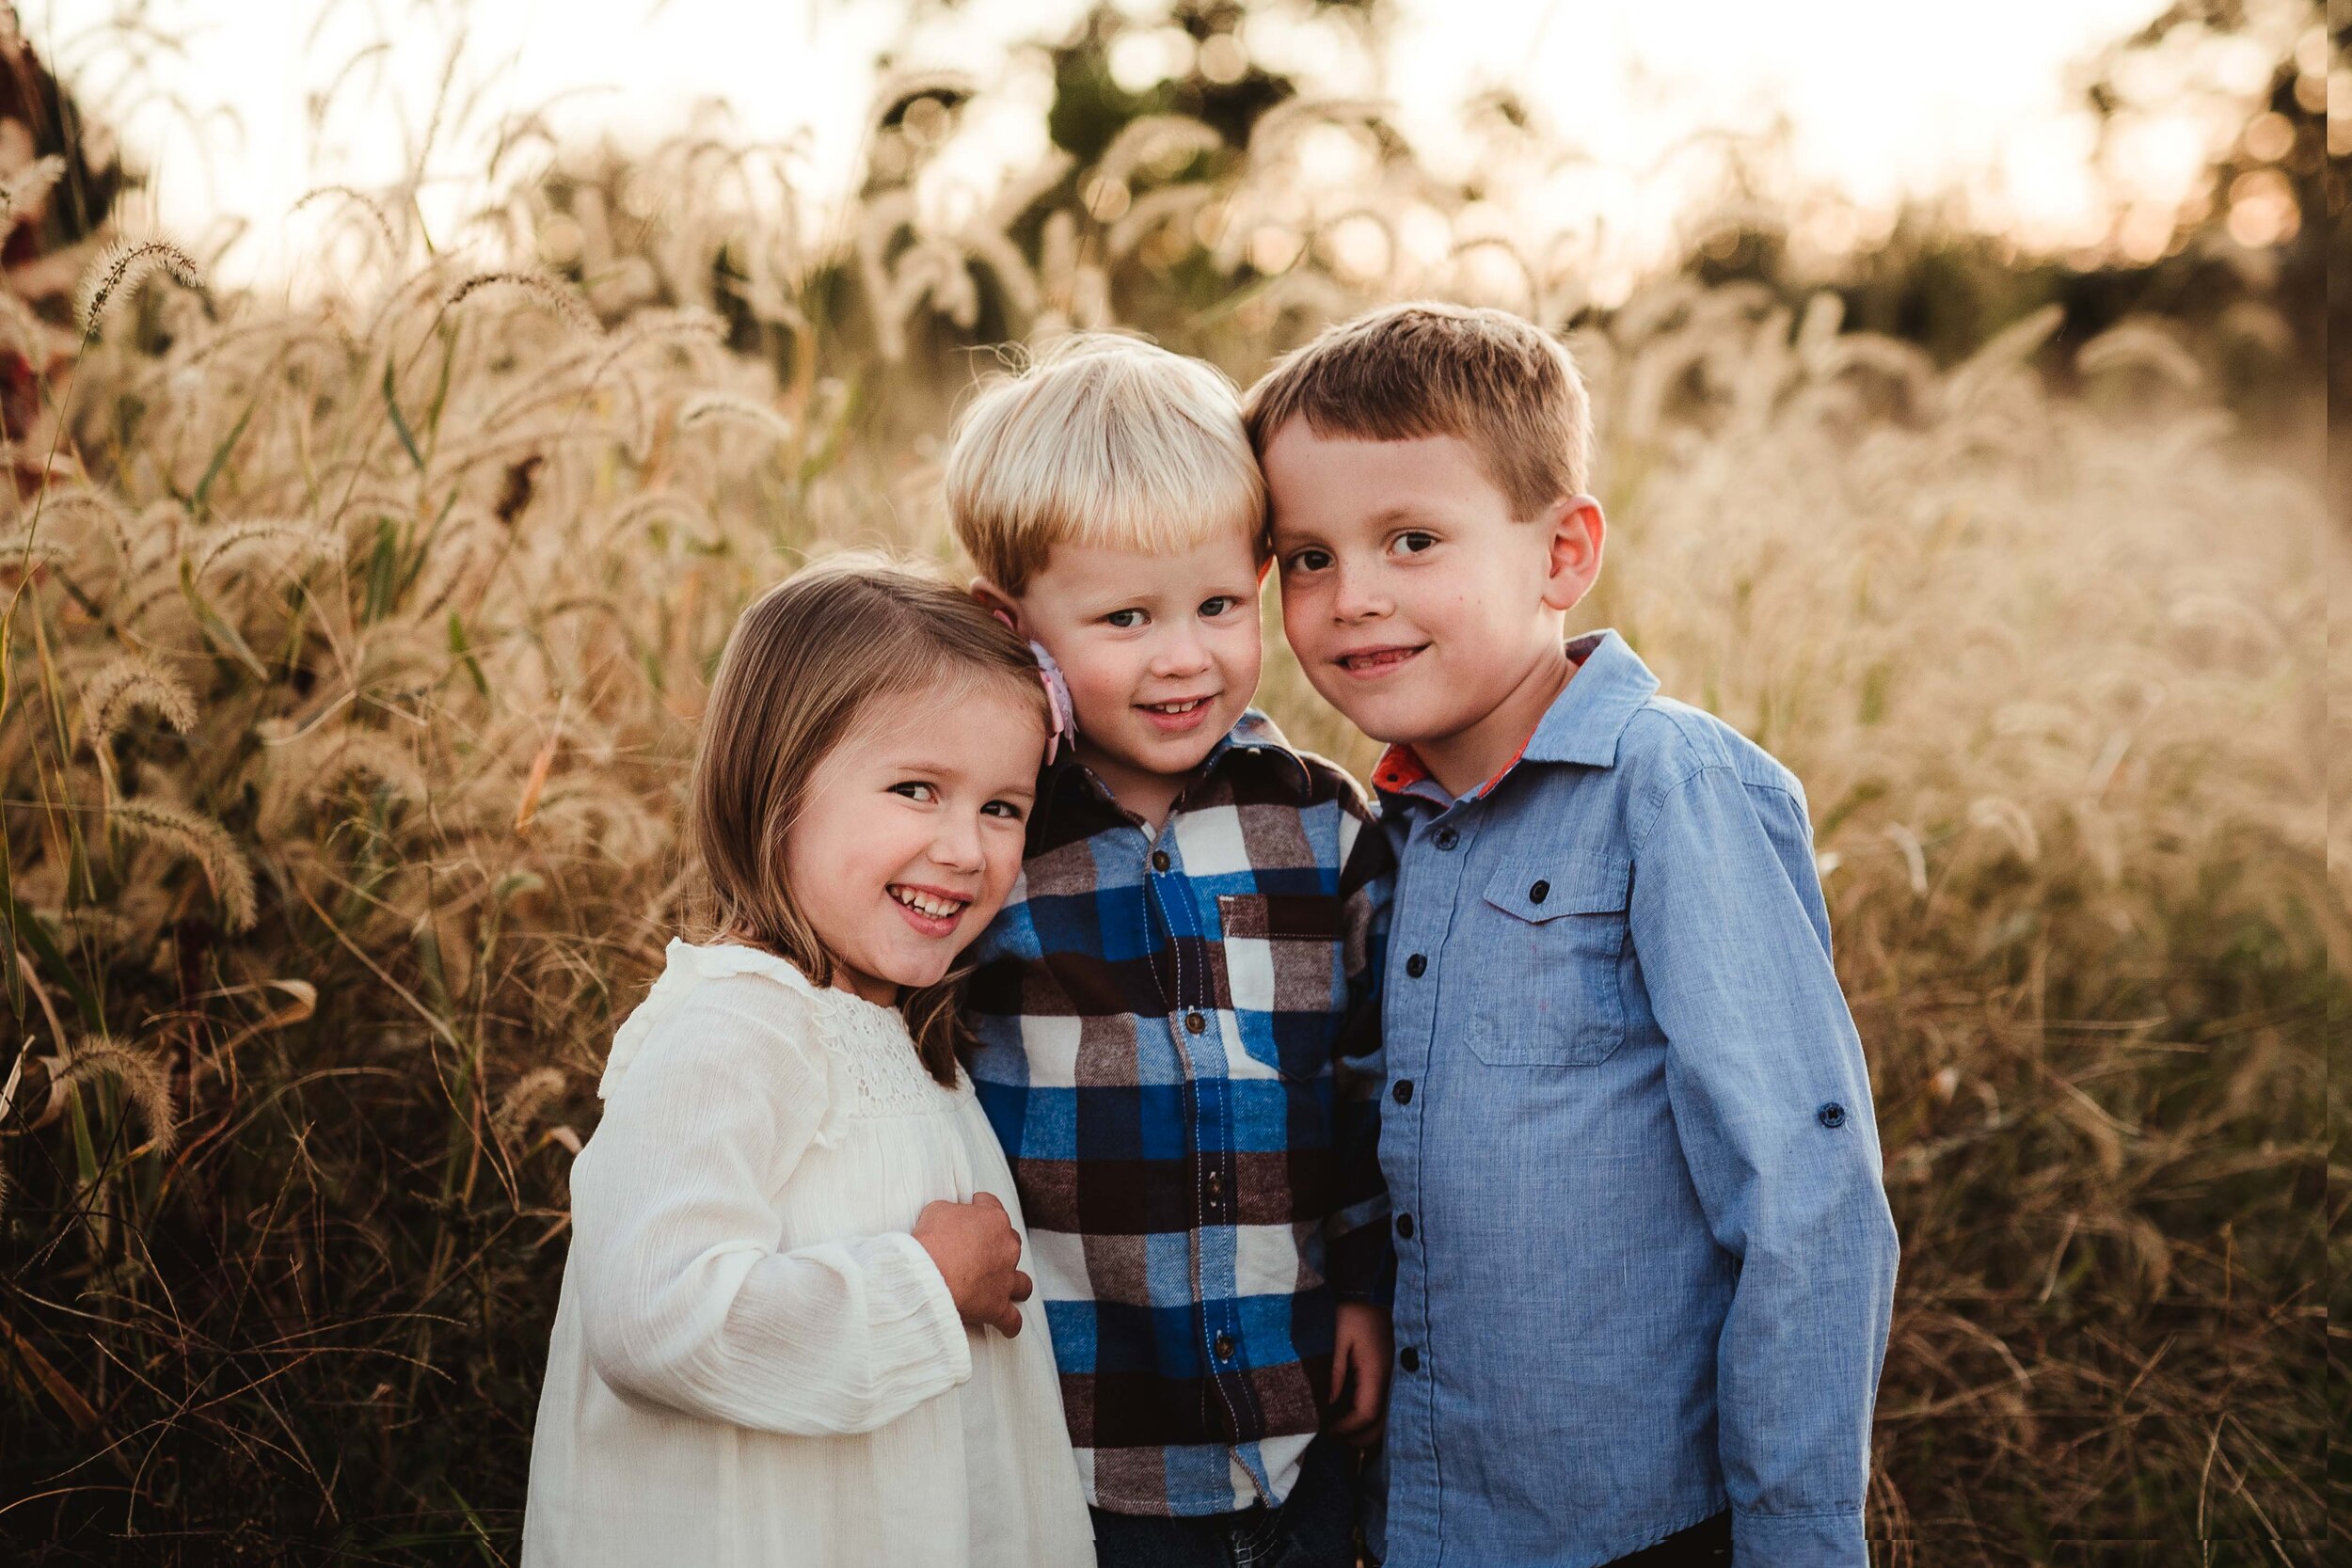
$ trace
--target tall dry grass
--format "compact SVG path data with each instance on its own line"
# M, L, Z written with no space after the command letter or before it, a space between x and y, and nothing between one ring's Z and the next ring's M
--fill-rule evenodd
M0 1533L24 1560L511 1560L540 1357L564 1247L566 1166L592 1128L600 1053L654 965L683 888L674 835L694 719L734 608L813 551L871 539L938 551L937 436L981 340L1138 320L1245 376L1326 316L1393 292L1491 290L1490 242L1463 249L1459 272L1349 275L1325 262L1317 227L1381 213L1303 214L1280 201L1285 139L1351 116L1296 108L1221 164L1197 161L1201 127L1147 123L1091 170L1047 169L993 211L935 221L907 182L878 178L837 236L812 234L755 196L777 172L758 152L689 136L633 167L586 163L504 195L477 215L485 264L422 261L412 212L364 192L330 193L352 225L342 288L301 309L125 276L91 311L92 341L58 398L83 467L9 513L0 764L15 1064L0 1117ZM2345 1412L2326 1370L2331 1087L2317 1041L2346 950L2344 813L2329 879L2325 602L2347 562L2312 494L2214 404L2159 327L2135 325L2058 358L2081 390L2054 391L2048 321L2029 322L1955 370L1743 292L1661 284L1604 318L1579 308L1568 272L1513 262L1517 303L1570 332L1603 408L1611 567L1587 620L1622 626L1677 695L1714 707L1789 761L1808 784L1846 983L1869 1053L1906 1257L1881 1408L1872 1515L1889 1561L2071 1561L2071 1542L2316 1562L2328 1522L2325 1439ZM1264 698L1297 737L1361 764L1369 753L1277 656ZM1291 268L1259 277L1227 235L1296 226Z

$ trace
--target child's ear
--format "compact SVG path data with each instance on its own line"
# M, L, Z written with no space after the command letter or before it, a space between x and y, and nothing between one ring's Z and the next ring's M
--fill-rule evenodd
M1008 621L1017 634L1026 638L1028 634L1018 602L985 577L975 577L969 586L970 594L982 606L1000 618Z
M1599 502L1591 496L1579 494L1564 498L1550 508L1546 525L1549 533L1549 570L1543 602L1549 610L1571 610L1592 588L1600 572L1606 523Z

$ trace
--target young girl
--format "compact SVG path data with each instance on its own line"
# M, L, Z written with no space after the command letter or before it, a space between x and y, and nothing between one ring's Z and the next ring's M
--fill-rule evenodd
M716 941L669 943L667 971L616 1035L601 1088L607 1111L572 1171L574 1229L539 1414L522 1547L525 1565L974 1565L1091 1564L1091 1539L1042 1316L1018 1266L1024 1242L1013 1183L956 1054L953 958L999 909L1016 877L1050 710L1028 651L1012 633L946 582L871 563L811 567L763 596L737 623L710 695L692 782L691 837L707 878Z

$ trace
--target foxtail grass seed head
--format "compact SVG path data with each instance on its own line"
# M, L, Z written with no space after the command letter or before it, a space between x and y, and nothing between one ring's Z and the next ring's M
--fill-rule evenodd
M254 519L219 525L199 534L194 544L197 572L199 578L230 568L250 558L273 554L289 558L323 556L335 542L331 534L312 524L297 520Z
M80 528L94 528L103 531L121 562L127 564L133 557L137 517L113 492L90 485L50 490L40 499L40 531L45 534L54 529L68 534Z
M746 398L723 392L707 392L691 395L680 407L676 422L681 431L722 421L732 421L757 429L773 442L790 441L794 433L791 421L773 408Z
M115 802L109 817L119 832L194 861L202 871L221 910L224 924L233 932L249 929L256 919L255 887L249 865L225 828L215 819L193 809L135 799Z
M156 239L136 242L121 241L110 245L84 274L75 300L75 323L85 339L92 337L113 305L135 293L150 277L160 272L182 287L197 292L205 288L201 273L192 257L172 242Z
M44 536L44 531L0 541L0 571L18 571L66 565L72 560L73 551L71 546L55 538Z
M173 730L185 735L196 727L200 713L195 697L178 681L138 656L128 656L106 664L89 677L82 689L86 731L90 745L101 746L127 728L135 709L145 706L162 718Z
M39 159L20 171L11 179L0 182L0 234L4 234L27 216L44 200L66 171L66 162L61 156L50 155Z
M172 1102L169 1063L151 1051L101 1037L82 1038L74 1043L56 1080L70 1090L104 1079L113 1081L137 1111L151 1143L158 1152L169 1151L177 1140L178 1121Z
M402 800L414 803L424 801L431 795L431 782L410 749L390 734L349 725L315 750L317 760L306 768L306 791L312 800L322 799L343 778L354 773L366 774Z
M328 184L313 188L296 199L289 210L289 214L299 212L314 201L331 198L342 200L365 214L374 232L383 242L385 258L395 262L403 255L405 247L384 210L373 197L347 184Z
M476 274L465 279L448 294L445 304L453 309L485 290L506 288L517 290L555 313L572 329L585 336L601 336L603 328L598 317L576 290L541 273L523 271L498 271Z
M511 1144L524 1136L544 1110L561 1098L566 1088L566 1077L561 1069L551 1067L540 1067L527 1071L503 1093L493 1115L493 1124L500 1135Z

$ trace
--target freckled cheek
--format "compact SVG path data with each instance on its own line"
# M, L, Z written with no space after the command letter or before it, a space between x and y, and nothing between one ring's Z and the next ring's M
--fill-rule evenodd
M1331 629L1329 593L1316 589L1285 587L1279 595L1285 638L1301 652L1311 652L1319 646Z
M1416 585L1416 590L1399 595L1397 610L1409 618L1422 633L1441 639L1461 631L1466 613L1474 604L1474 595L1459 583L1438 582Z

